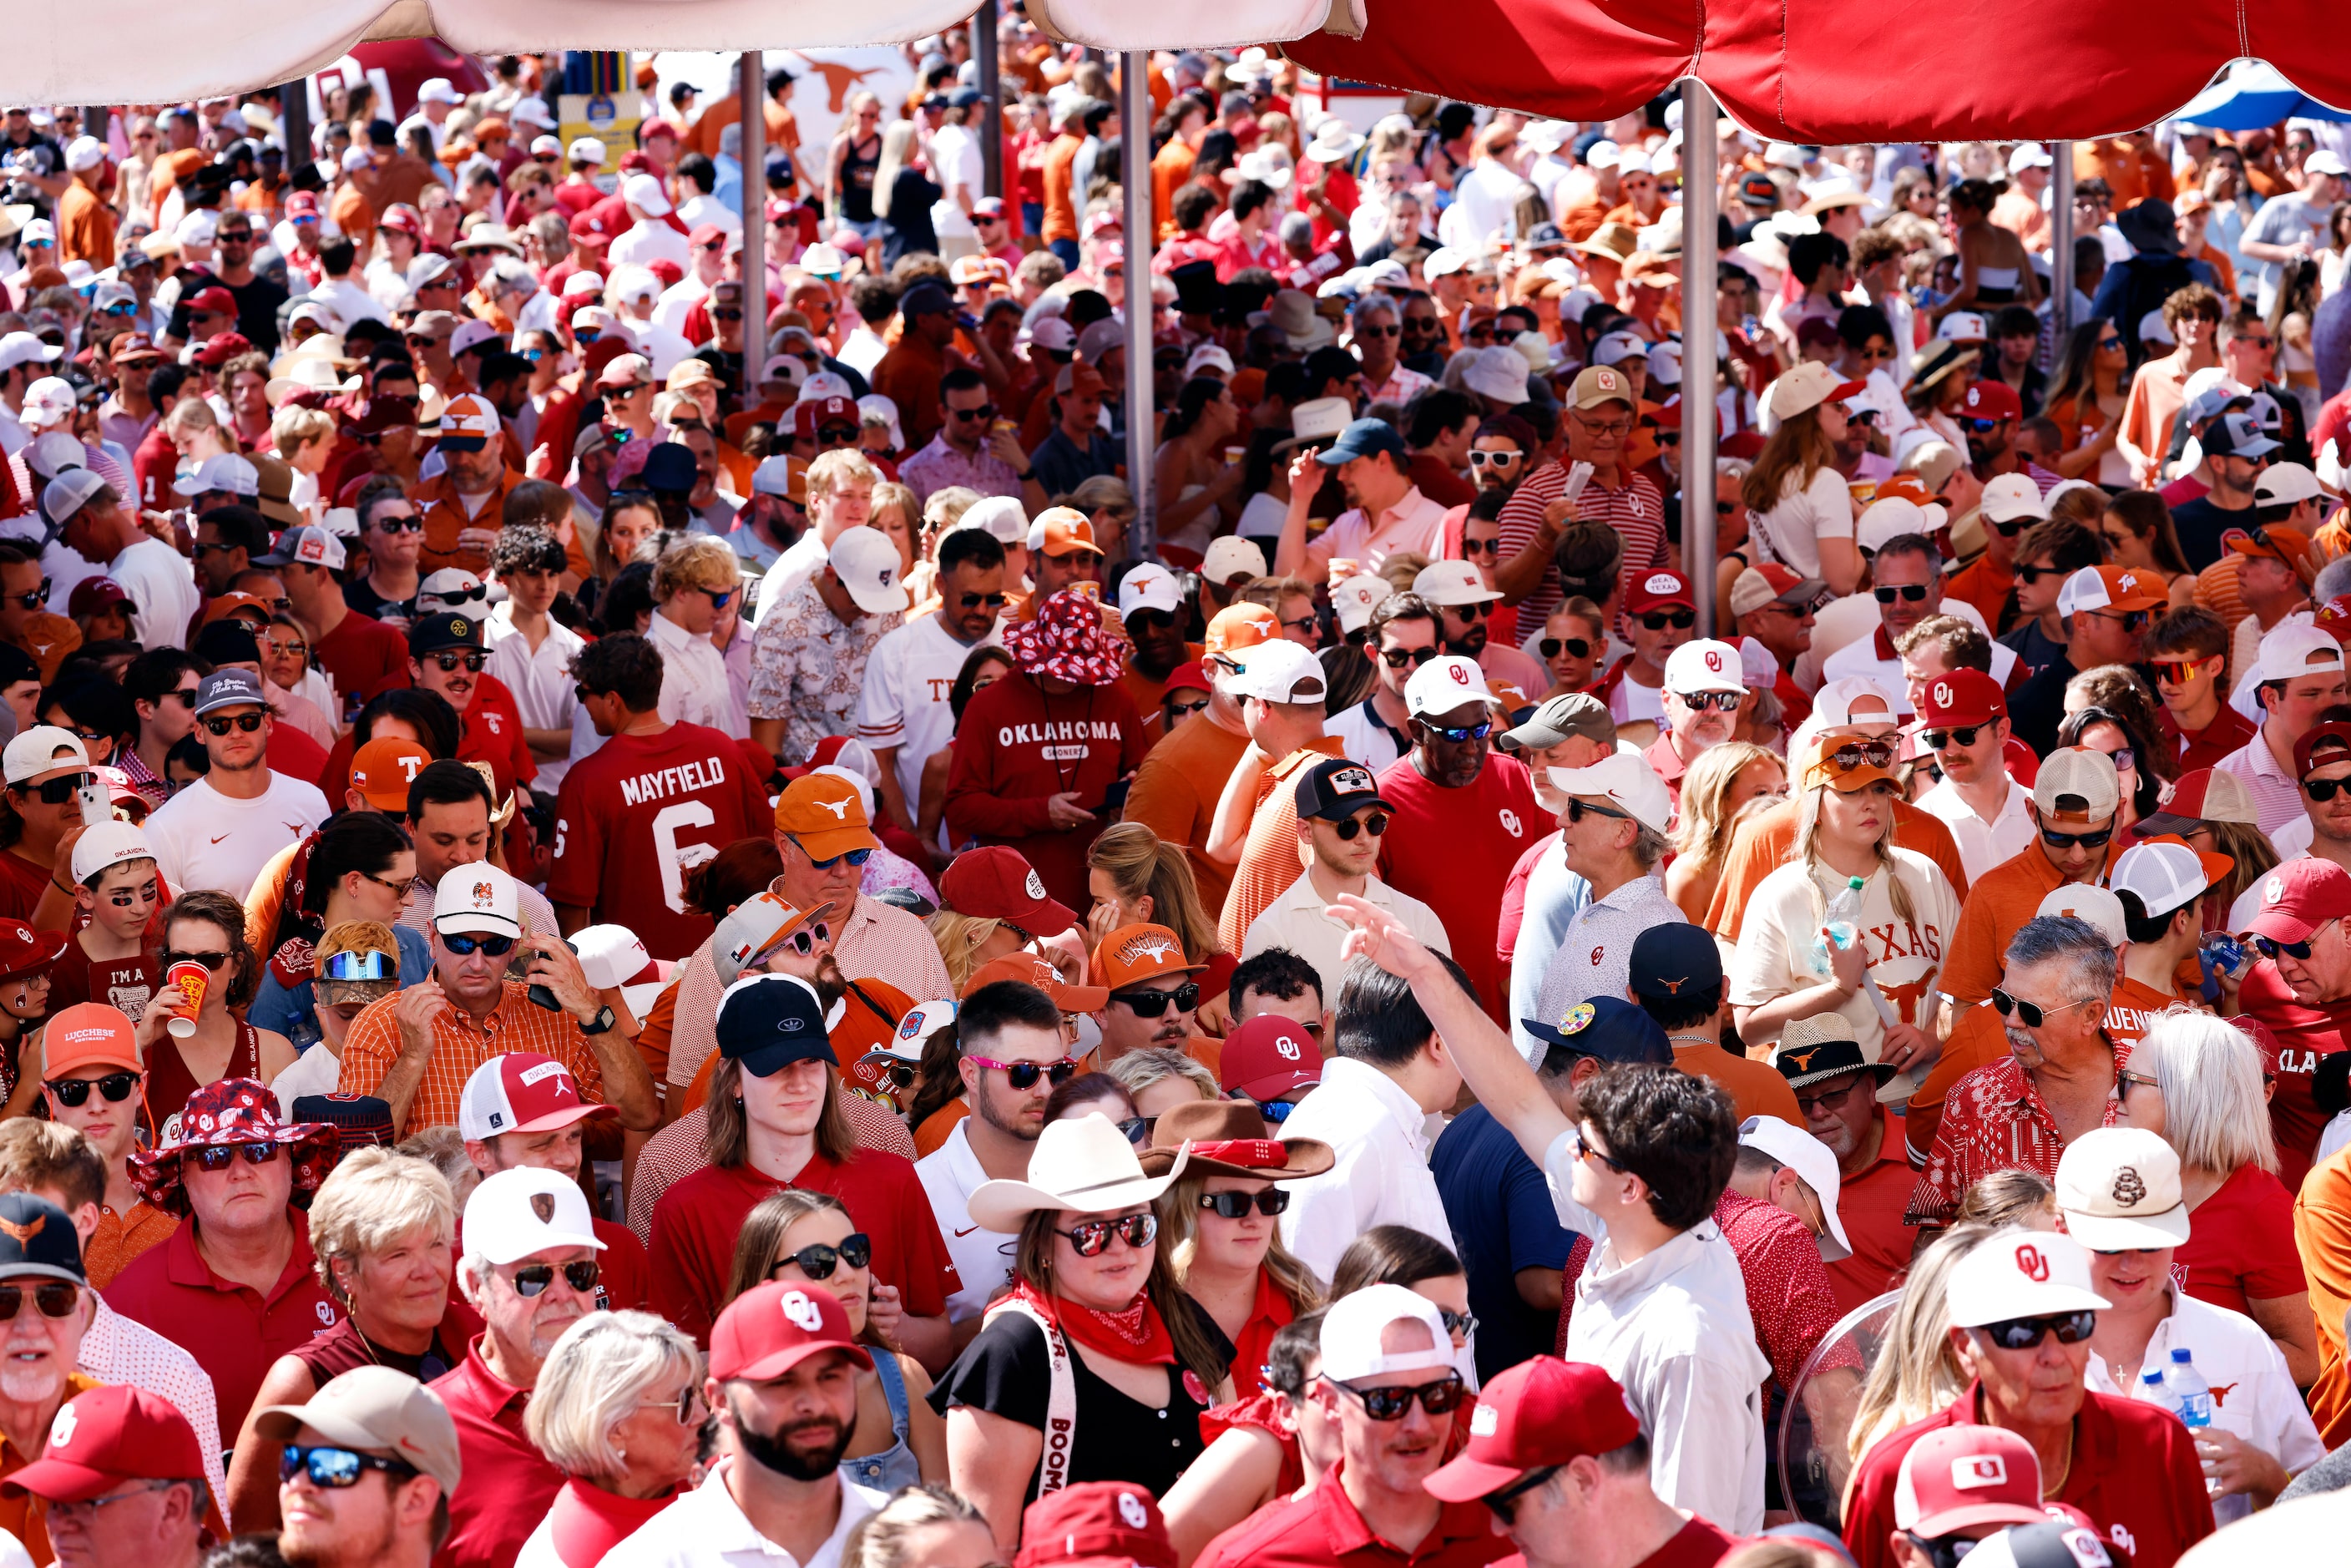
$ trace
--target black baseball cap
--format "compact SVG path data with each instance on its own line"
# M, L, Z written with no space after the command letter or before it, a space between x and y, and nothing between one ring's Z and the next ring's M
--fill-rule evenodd
M57 1279L78 1284L88 1283L79 1240L69 1218L57 1206L25 1192L0 1194L0 1280L34 1276Z
M755 975L740 978L722 997L715 1027L720 1054L741 1064L743 1071L766 1079L793 1062L817 1060L839 1066L837 1055L828 1037L824 1009L813 987L797 976Z
M411 626L408 635L409 650L413 656L455 648L477 649L483 646L480 623L455 612L439 612L421 618Z
M955 308L953 300L946 289L933 282L924 282L909 289L900 301L900 309L903 316L909 320L925 314L951 314Z
M695 462L692 451L680 443L664 442L653 446L642 467L641 477L643 487L656 494L684 494L693 490L696 478Z
M1704 928L1679 921L1650 927L1635 938L1629 956L1629 985L1636 995L1666 999L1688 998L1719 984L1724 977L1719 954L1713 936Z
M1522 1018L1520 1023L1535 1039L1614 1064L1641 1063L1667 1066L1673 1061L1671 1048L1663 1030L1645 1010L1629 1002L1603 996L1571 1003L1555 1022Z
M1332 758L1318 764L1301 776L1293 794L1299 819L1317 818L1342 822L1366 806L1394 811L1394 807L1381 798L1370 768L1345 758Z

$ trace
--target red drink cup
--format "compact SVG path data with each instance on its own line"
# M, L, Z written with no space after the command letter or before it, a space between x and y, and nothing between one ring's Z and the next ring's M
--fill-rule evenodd
M190 1039L196 1031L196 1016L200 1011L208 989L210 972L204 964L184 958L170 967L163 976L163 990L157 999L161 1003L169 1003L175 1010L167 1022L168 1032L175 1039Z

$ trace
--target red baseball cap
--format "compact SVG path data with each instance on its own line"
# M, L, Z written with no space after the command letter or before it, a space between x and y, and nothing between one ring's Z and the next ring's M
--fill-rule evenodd
M2351 722L2333 721L2314 726L2295 742L2293 753L2296 778L2305 777L2314 767L2351 759L2342 753L2351 752Z
M238 332L229 331L214 335L193 350L193 358L195 362L207 368L217 368L234 358L253 351L252 342Z
M1040 877L1018 850L1006 846L984 846L958 855L937 883L942 906L967 916L1007 921L1037 936L1050 936L1071 928L1078 922L1073 911L1050 896Z
M728 232L714 223L705 222L697 225L688 233L687 241L690 247L699 248L713 241L724 238Z
M317 217L319 214L319 205L316 195L308 192L296 192L287 196L285 205L286 214L290 219L302 216Z
M2039 1460L2030 1442L2011 1431L1989 1426L1966 1425L1945 1427L1927 1434L1910 1448L1899 1467L1894 1500L1896 1527L1929 1539L1990 1524L2043 1523Z
M822 425L829 422L845 423L854 427L861 424L860 410L853 400L838 396L810 399L797 404L793 411L793 430L796 436L813 439Z
M462 1138L475 1142L509 1133L551 1132L589 1118L618 1115L613 1106L585 1101L569 1069L555 1059L528 1051L509 1051L483 1063L472 1072L462 1091L458 1124Z
M1319 1083L1322 1057L1318 1041L1296 1019L1268 1013L1249 1019L1234 1028L1225 1040L1219 1060L1220 1086L1228 1093L1238 1092L1259 1102L1270 1101L1297 1089Z
M186 1416L162 1396L132 1385L116 1384L86 1390L61 1406L52 1423L42 1456L0 1482L0 1493L12 1497L28 1493L52 1502L80 1503L96 1499L128 1480L203 1479L205 1469L198 1439ZM206 1510L206 1522L218 1534L226 1534L215 1506Z
M1920 721L1925 727L1979 725L2007 716L2003 693L1991 676L1970 667L1930 680L1921 696Z
M202 288L183 303L187 310L192 313L203 312L225 315L233 317L238 314L237 305L234 296L224 287L214 286Z
M2021 399L2015 390L2003 382L1996 380L1979 380L1970 384L1965 396L1961 412L1963 417L1983 420L2021 420L2022 416Z
M1020 1546L1013 1568L1040 1568L1087 1561L1130 1562L1146 1568L1176 1568L1177 1557L1165 1522L1150 1491L1137 1484L1117 1481L1097 1481L1062 1488L1040 1499L1024 1511Z
M2260 884L2259 910L2248 924L2248 930L2280 942L2303 942L2327 922L2351 915L2351 874L2333 862L2314 857L2283 862L2266 875Z
M855 1342L842 1304L830 1291L793 1282L770 1281L738 1296L719 1316L710 1333L709 1375L723 1382L734 1380L764 1381L779 1377L808 1357L829 1351L843 1351L860 1367L872 1370L872 1356Z
M590 208L583 210L572 217L568 226L569 236L575 244L599 248L607 245L612 237L603 218Z
M2321 605L2314 616L2313 623L2335 636L2339 643L2351 643L2351 595L2338 595ZM118 348L115 358L120 361L120 352ZM123 340L117 338L116 341L119 345Z
M1677 571L1661 569L1638 574L1627 586L1625 592L1625 613L1637 615L1656 608L1677 604L1695 609L1695 595L1687 577Z
M1531 1469L1563 1465L1575 1458L1605 1454L1625 1446L1640 1435L1640 1426L1619 1384L1598 1365L1539 1355L1509 1369L1485 1386L1471 1415L1469 1441L1460 1454L1425 1479L1424 1488L1442 1501L1468 1502L1507 1487Z

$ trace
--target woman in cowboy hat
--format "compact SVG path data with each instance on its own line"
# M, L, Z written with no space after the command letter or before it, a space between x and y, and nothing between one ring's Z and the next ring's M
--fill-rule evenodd
M1026 1181L990 1180L972 1192L967 1210L975 1224L1013 1235L1014 1290L989 1310L981 1330L929 1397L946 1417L949 1472L954 1490L978 1505L1008 1553L1018 1542L1023 1504L1043 1493L1092 1479L1123 1479L1163 1493L1202 1450L1197 1416L1213 1403L1227 1372L1162 1253L1152 1203L1184 1173L1188 1153L1178 1149L1162 1175L1146 1176L1128 1138L1105 1116L1092 1114L1047 1124L1036 1144Z

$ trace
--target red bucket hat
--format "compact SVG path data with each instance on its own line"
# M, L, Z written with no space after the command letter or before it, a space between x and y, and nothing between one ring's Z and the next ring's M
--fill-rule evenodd
M165 1121L167 1133L176 1120L177 1138L161 1147L131 1155L130 1174L135 1189L150 1205L183 1218L190 1211L183 1180L183 1155L190 1148L275 1143L284 1146L293 1164L295 1191L315 1191L333 1168L340 1152L337 1129L323 1123L290 1123L283 1120L278 1099L266 1085L251 1079L224 1079L205 1085L192 1094L176 1117Z
M1004 645L1024 674L1033 677L1041 674L1095 688L1113 685L1123 677L1122 661L1116 641L1105 632L1098 604L1083 595L1066 590L1048 599L1032 620L1012 627L1004 633Z

